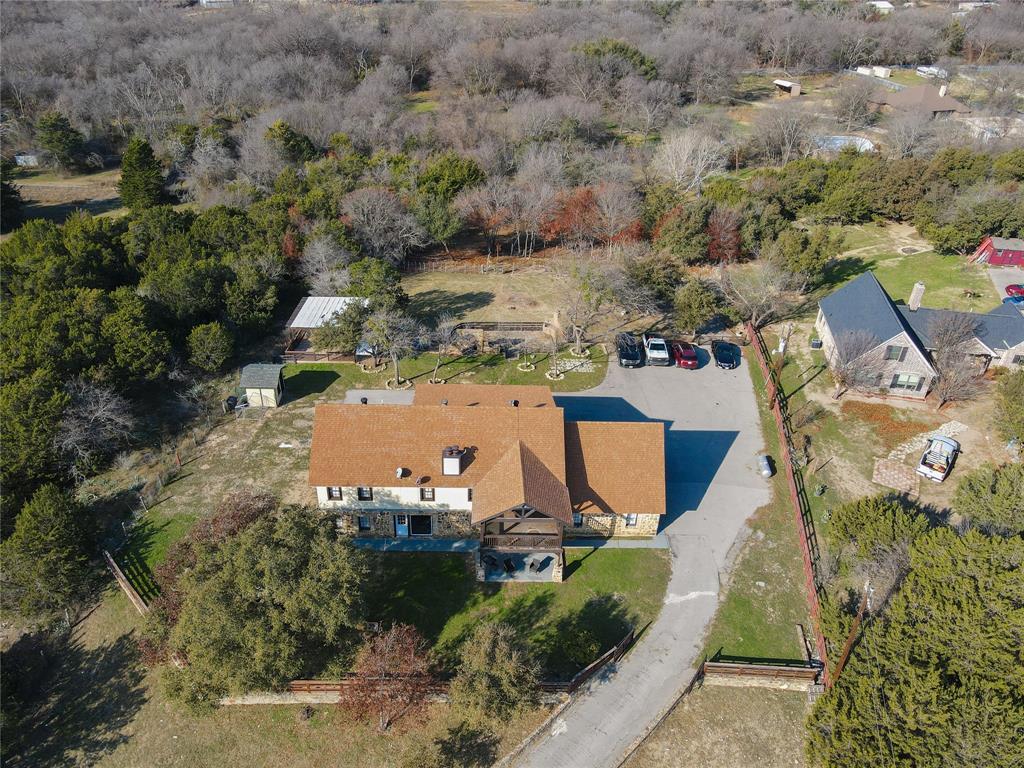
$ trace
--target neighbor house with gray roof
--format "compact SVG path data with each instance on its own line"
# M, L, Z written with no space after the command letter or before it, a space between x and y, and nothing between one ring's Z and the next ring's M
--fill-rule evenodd
M907 304L894 302L871 272L866 272L820 301L816 324L822 347L830 366L849 358L850 349L855 343L860 356L872 356L872 365L865 367L872 380L862 382L862 388L876 392L920 399L926 397L937 375L932 358L936 350L931 335L945 316L965 314L975 321L974 335L966 352L976 358L980 372L991 366L1015 367L1024 365L1024 315L1014 307L1002 305L987 313L959 313L948 310L921 307L925 286L917 282ZM873 348L864 352L864 338L877 342Z

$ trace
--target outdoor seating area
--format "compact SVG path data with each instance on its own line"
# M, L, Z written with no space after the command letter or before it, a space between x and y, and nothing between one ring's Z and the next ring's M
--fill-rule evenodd
M525 582L552 582L553 569L558 555L551 553L521 553L499 552L485 552L480 555L484 571L484 580L490 582L504 582L508 581Z

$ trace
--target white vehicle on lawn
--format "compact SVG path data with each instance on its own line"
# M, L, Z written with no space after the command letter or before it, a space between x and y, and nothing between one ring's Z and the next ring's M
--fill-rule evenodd
M665 340L660 337L644 334L643 339L648 365L669 366L672 362L672 358L669 347Z
M943 482L951 471L960 450L960 445L956 440L943 436L935 436L930 439L917 469L919 474L936 482Z

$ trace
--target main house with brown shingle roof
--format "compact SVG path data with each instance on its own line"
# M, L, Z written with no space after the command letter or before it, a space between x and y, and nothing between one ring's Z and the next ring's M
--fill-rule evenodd
M566 421L547 387L525 386L419 384L412 405L358 404L324 404L316 407L308 480L316 489L319 505L339 511L341 527L358 537L463 539L479 541L478 572L483 578L489 568L502 569L536 556L552 555L551 579L561 580L563 537L655 536L665 509L664 425L659 422L631 423Z

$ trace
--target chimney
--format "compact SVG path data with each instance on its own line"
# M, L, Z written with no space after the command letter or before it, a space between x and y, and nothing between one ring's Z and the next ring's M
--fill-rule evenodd
M912 311L916 311L920 308L925 290L925 284L919 280L913 287L908 302L908 308Z
M944 84L940 86L939 91L939 96L944 98L947 94L948 88L948 84Z
M457 476L461 474L463 468L462 461L466 451L458 446L448 446L443 449L442 454L442 475L449 476Z

